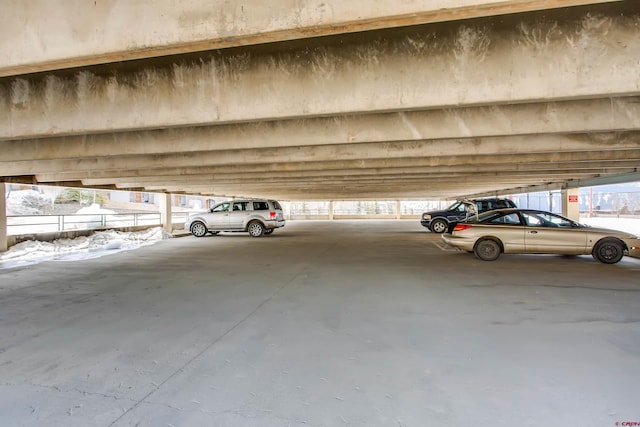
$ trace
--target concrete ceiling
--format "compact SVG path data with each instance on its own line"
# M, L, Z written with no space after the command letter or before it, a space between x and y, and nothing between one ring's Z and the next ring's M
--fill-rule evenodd
M69 25L49 30L38 21L61 11L40 9L34 14L19 1L11 2L18 16L32 17L24 31L33 37L22 39L1 24L0 76L0 179L5 181L223 196L261 196L283 200L342 199L430 199L512 193L640 179L640 15L636 1L467 1L362 2L362 10L340 9L338 2L326 1L301 6L284 0L273 3L292 15L276 19L257 0L244 2L242 9L205 14L208 1L192 2L191 16L208 16L209 29L192 20L178 28L151 16L124 34L115 17L152 11L85 11L77 15L94 16L95 22L74 21L71 10L62 13ZM168 0L157 7L185 19ZM44 46L55 34L65 49ZM236 25L246 14L254 17L253 26ZM153 30L164 36L148 40ZM320 13L328 7L334 14Z

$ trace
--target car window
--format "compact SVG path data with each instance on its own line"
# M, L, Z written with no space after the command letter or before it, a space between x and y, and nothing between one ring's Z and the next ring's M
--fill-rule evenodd
M548 214L542 214L544 215L540 215L550 224L554 224L555 227L567 228L571 228L573 224L573 222L565 218L558 215Z
M465 221L469 222L480 222L480 223L488 221L496 215L496 213L494 212L488 211L490 212L486 212L476 215L472 216Z
M254 201L253 204L253 210L269 210L269 207L267 202L265 201Z
M465 213L467 210L467 205L463 203L459 203L453 210L461 213Z
M233 211L245 211L249 209L249 202L234 202L233 205Z
M278 201L271 201L271 202L276 210L282 210L282 208Z
M541 227L558 228L572 228L574 223L567 219L560 216L555 215L548 213L534 213L529 212L523 213L527 226Z
M457 209L459 207L460 203L461 202L455 202L446 209L446 211L453 211Z
M216 206L212 209L212 212L225 212L229 210L230 203L226 202Z
M486 222L493 224L510 225L521 225L520 218L516 212L508 214L499 214L495 217Z

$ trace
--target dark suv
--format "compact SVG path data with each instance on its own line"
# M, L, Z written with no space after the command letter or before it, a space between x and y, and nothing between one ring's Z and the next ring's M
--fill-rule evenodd
M477 199L457 201L445 210L441 211L432 211L423 213L421 219L421 224L433 232L441 234L447 231L448 227L451 222L463 221L470 216L483 212L496 209L509 208L513 208L517 207L513 201L508 199L490 198L488 199Z

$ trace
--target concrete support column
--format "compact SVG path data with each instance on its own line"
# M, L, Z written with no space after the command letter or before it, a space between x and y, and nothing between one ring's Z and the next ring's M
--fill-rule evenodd
M6 198L6 186L4 182L0 182L0 252L7 251L8 247L7 236L7 221Z
M575 221L579 220L580 213L579 210L579 188L572 188L570 189L562 189L562 214L566 217Z
M329 201L328 212L329 216L329 220L333 220L334 218L334 203L333 201Z
M396 203L396 219L401 219L401 204L400 200L397 200Z
M173 231L172 220L171 199L171 195L167 193L161 193L159 199L159 206L161 217L161 223L163 228L171 233Z

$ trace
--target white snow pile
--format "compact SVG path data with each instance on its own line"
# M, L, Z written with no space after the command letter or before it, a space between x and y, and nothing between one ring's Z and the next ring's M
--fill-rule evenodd
M32 241L25 241L10 247L8 251L0 254L0 268L11 268L38 263L44 261L70 261L95 258L122 251L136 249L142 246L153 244L161 240L172 238L172 235L161 227L157 227L137 232L123 232L111 230L103 231L98 231L87 237L83 236L72 239L60 239L52 242Z

